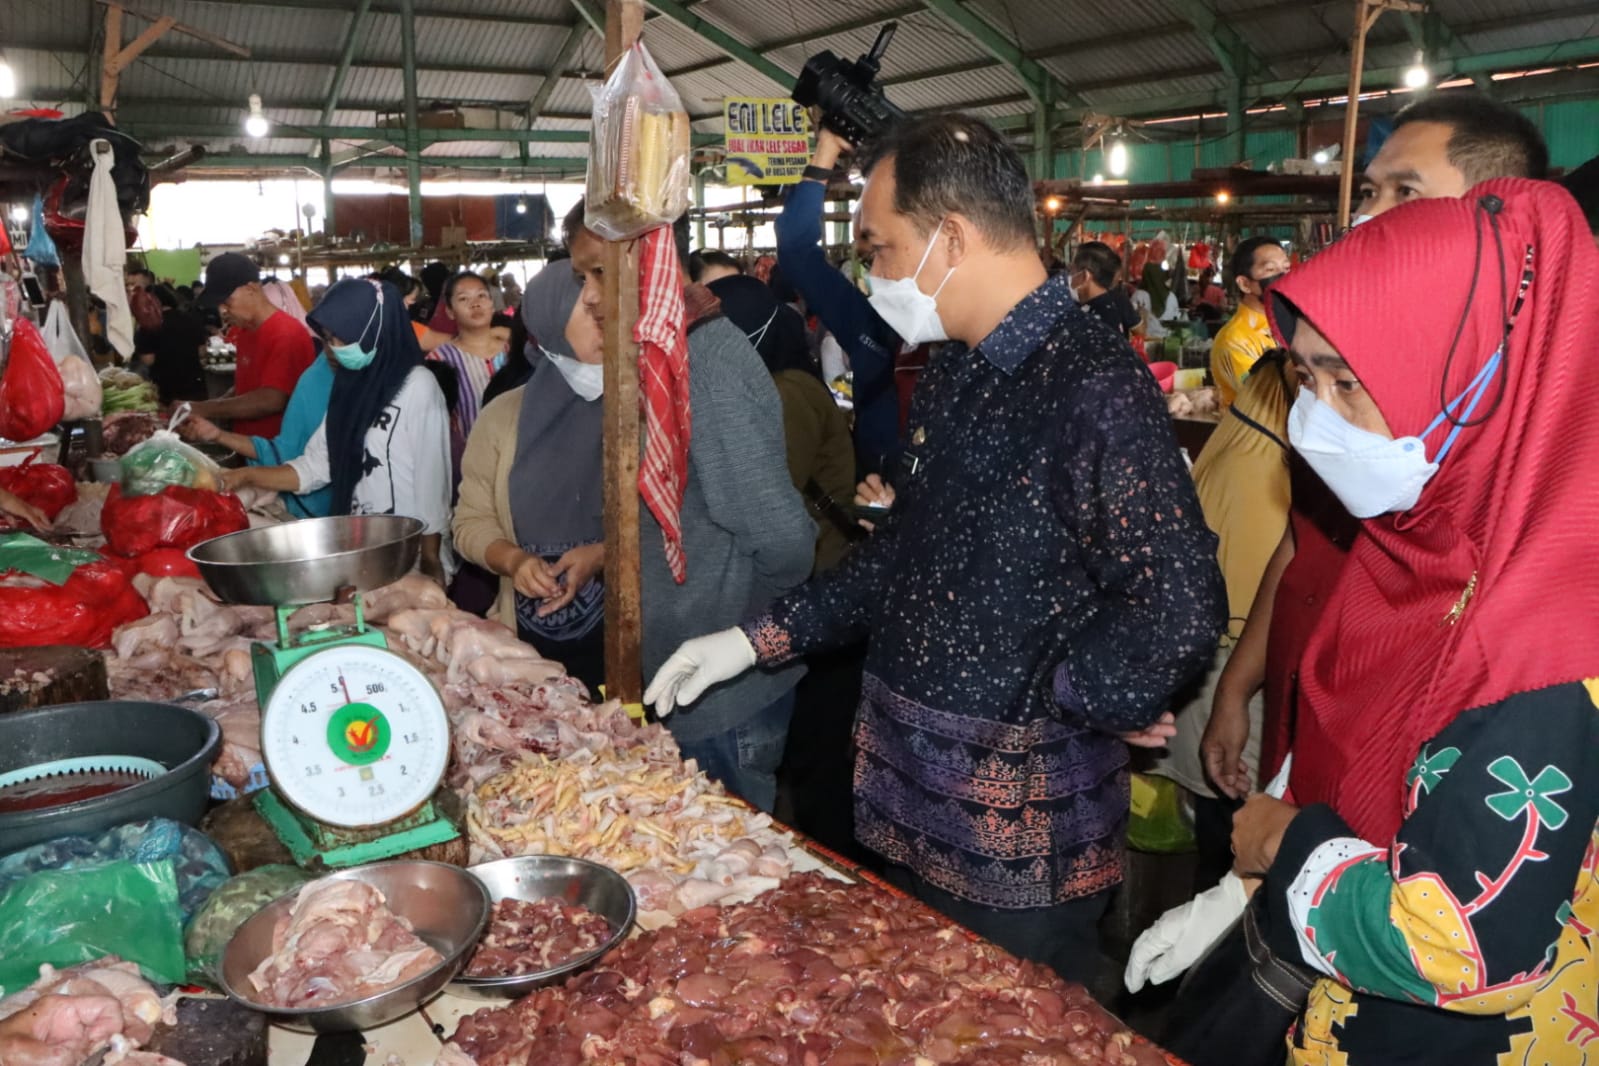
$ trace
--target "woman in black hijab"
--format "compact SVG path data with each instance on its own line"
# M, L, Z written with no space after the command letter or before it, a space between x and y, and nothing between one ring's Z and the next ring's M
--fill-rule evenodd
M807 507L819 529L815 570L826 570L841 560L857 527L847 510L855 490L855 460L847 418L837 405L809 356L804 319L792 308L779 302L770 287L753 277L741 275L718 280L708 286L721 302L722 314L748 336L772 376L782 402L786 449L791 481L807 500Z
M446 578L444 536L450 525L451 474L448 413L443 393L427 369L398 291L388 283L370 279L348 279L333 285L307 319L336 369L326 417L299 457L280 467L246 467L224 473L227 489L249 486L299 494L332 485L331 514L394 514L415 517L424 522L419 568L443 584Z

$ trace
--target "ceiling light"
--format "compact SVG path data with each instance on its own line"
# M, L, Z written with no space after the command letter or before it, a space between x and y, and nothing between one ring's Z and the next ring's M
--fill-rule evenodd
M1313 154L1312 160L1318 165L1327 165L1330 161L1330 157L1326 150L1319 150Z
M1229 192L1222 190L1217 193L1215 197L1216 203L1224 206L1230 203L1231 197Z
M249 98L249 112L244 124L244 129L248 136L259 139L267 136L270 130L270 124L262 112L262 103L259 94L251 94Z
M518 198L515 204L515 212L519 215L526 215L528 208L525 198Z
M1108 155L1108 164L1111 174L1118 177L1124 176L1128 168L1128 150L1125 142L1118 140L1112 143Z
M1424 89L1430 82L1430 73L1425 65L1425 58L1423 52L1417 51L1413 65L1404 72L1403 82L1406 87L1415 90Z
M285 253L279 255L278 260L278 264L281 266L287 266L291 264L291 259L289 255Z
M1048 213L1053 214L1057 213L1062 208L1062 201L1057 197L1052 196L1047 198L1044 205Z
M17 205L11 208L10 216L13 221L19 224L26 223L30 216L29 208L22 205Z
M1103 174L1099 173L1093 174L1092 184L1097 185L1103 185L1105 180Z
M8 62L0 59L0 98L12 98L16 96L17 90L17 84L14 70Z

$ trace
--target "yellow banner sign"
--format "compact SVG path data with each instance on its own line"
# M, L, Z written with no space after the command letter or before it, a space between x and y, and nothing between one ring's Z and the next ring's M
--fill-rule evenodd
M727 183L733 185L758 185L793 184L801 180L804 167L808 164L812 150L810 123L805 109L792 100L776 98L730 98L724 100L724 110Z

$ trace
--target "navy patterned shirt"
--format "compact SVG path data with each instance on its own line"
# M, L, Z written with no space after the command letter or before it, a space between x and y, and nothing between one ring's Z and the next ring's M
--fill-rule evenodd
M1040 908L1097 893L1119 883L1128 794L1126 745L1115 734L1147 727L1165 710L1175 690L1210 662L1227 614L1214 537L1204 522L1157 386L1123 339L1077 307L1062 276L1031 292L975 350L949 343L923 374L912 406L909 441L892 514L843 564L786 597L745 627L765 665L870 636L866 683L857 723L856 832L863 843L956 897L998 909Z

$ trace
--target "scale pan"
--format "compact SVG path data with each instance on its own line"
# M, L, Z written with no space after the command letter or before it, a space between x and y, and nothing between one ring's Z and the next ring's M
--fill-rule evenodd
M222 602L245 605L295 606L333 600L341 590L352 588L363 593L393 583L412 569L417 559L423 523L412 517L375 515L308 519L233 533L198 544L186 553Z

